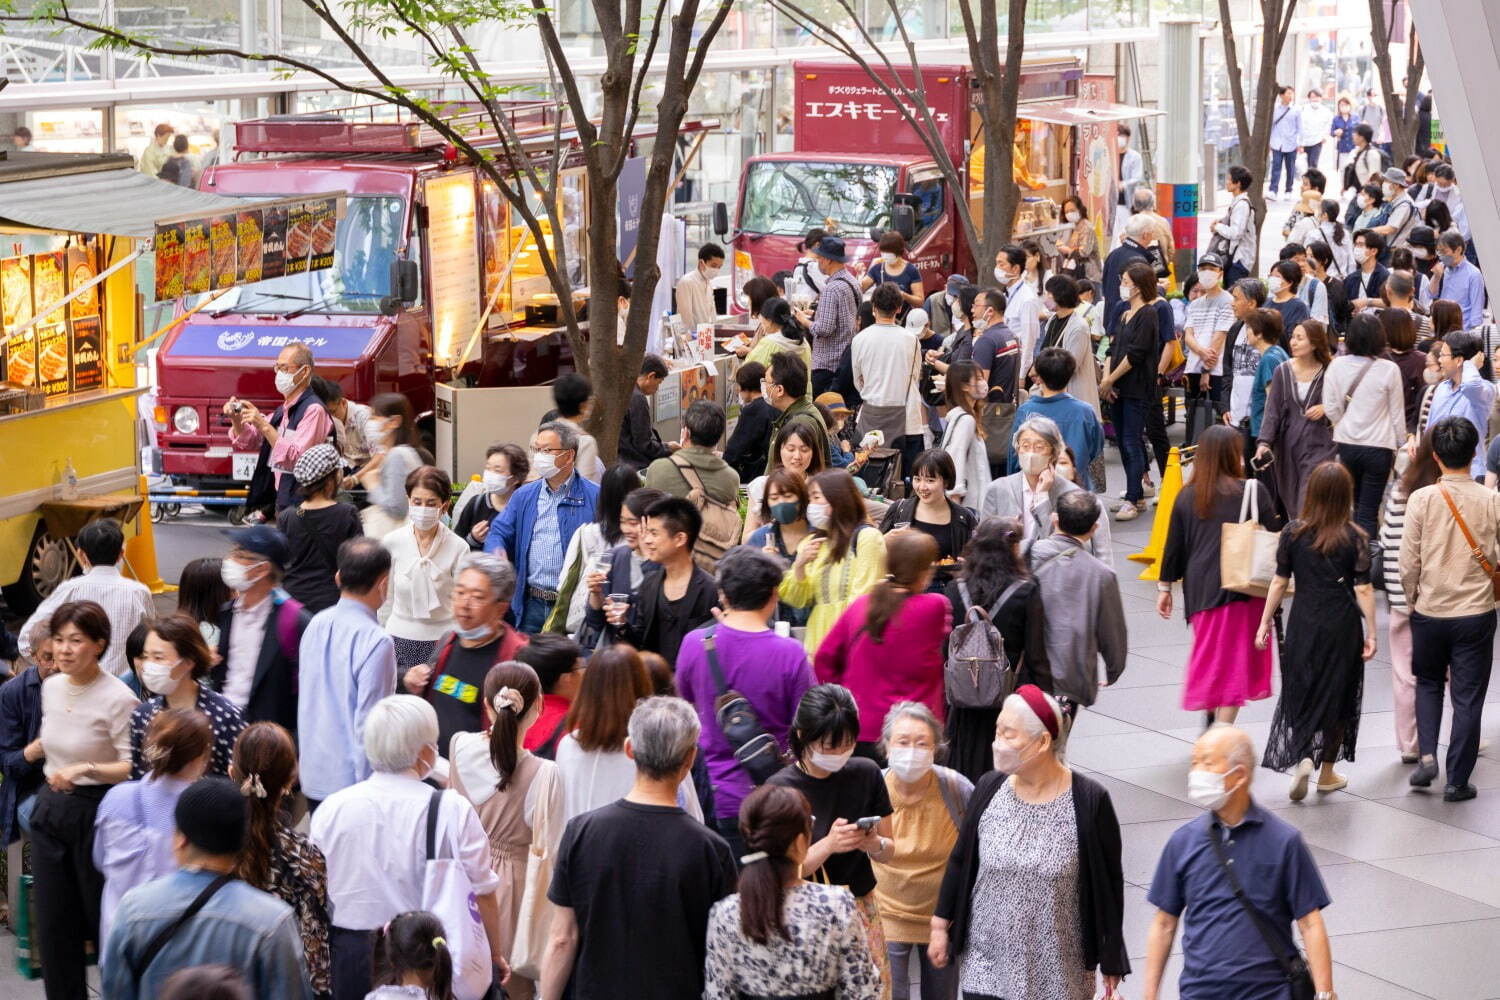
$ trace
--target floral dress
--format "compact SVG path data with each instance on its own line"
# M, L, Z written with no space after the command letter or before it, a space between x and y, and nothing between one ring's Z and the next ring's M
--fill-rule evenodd
M791 939L773 936L763 945L751 941L741 931L739 894L732 895L716 903L711 912L707 935L704 1000L738 1000L742 995L798 997L830 991L842 1000L874 1000L881 995L882 981L866 942L865 929L853 895L845 887L803 882L784 891L782 919Z

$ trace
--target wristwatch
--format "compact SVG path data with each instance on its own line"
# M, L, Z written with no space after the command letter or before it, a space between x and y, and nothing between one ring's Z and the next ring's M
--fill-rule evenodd
M1319 992L1314 995L1314 1000L1338 1000L1336 993L1332 991L1328 991L1326 992Z

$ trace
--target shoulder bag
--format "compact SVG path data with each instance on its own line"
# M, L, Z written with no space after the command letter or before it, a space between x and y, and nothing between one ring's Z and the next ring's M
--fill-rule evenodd
M1314 1000L1316 991L1311 972L1303 955L1294 947L1291 955L1284 954L1279 943L1266 925L1266 918L1256 906L1250 902L1232 868L1232 861L1227 858L1219 834L1219 823L1210 823L1208 830L1209 838L1221 867L1237 900L1243 908L1282 970L1290 990L1291 1000Z
M132 975L137 985L161 951L180 930L189 921L227 884L236 877L231 873L225 873L220 875L207 885L179 916L165 927L152 939L139 957L130 963Z
M1439 482L1438 487L1465 539L1476 561L1490 579L1495 600L1500 603L1500 571L1488 560L1465 521L1447 488Z
M1238 522L1221 524L1220 555L1221 589L1262 598L1266 596L1276 574L1276 561L1280 532L1267 530L1259 522L1259 482L1253 479L1245 482ZM1288 580L1287 594L1293 592L1292 581Z
M783 766L780 748L772 736L767 733L752 704L739 692L729 689L717 656L715 635L716 625L705 630L703 641L705 656L713 678L717 695L715 701L715 719L730 746L736 761L758 787Z
M1344 395L1344 402L1347 407L1361 383L1374 365L1376 359L1371 359L1369 363L1365 366L1357 376Z
M454 857L439 857L438 832L443 789L432 792L427 810L425 829L425 858L420 908L437 915L446 930L446 946L451 955L453 968L452 991L456 1000L478 1000L486 996L493 982L494 972L487 933L478 909L472 902L475 897L472 883L462 861Z

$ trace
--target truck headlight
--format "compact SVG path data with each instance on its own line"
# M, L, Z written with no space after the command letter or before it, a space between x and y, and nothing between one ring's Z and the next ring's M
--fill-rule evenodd
M185 434L196 434L200 427L200 420L197 410L191 406L178 406L173 413L173 426L178 433Z

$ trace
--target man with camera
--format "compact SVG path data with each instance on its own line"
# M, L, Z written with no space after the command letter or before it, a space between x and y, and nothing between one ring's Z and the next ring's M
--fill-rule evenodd
M310 388L315 373L313 353L305 343L292 342L280 351L275 366L275 384L284 401L268 418L251 402L232 397L224 404L223 413L230 418L229 440L236 451L246 451L258 445L260 453L251 490L253 498L255 478L264 476L264 469L269 467L275 488L275 508L278 513L295 502L295 481L292 470L297 458L311 446L331 441L334 426L328 412Z

